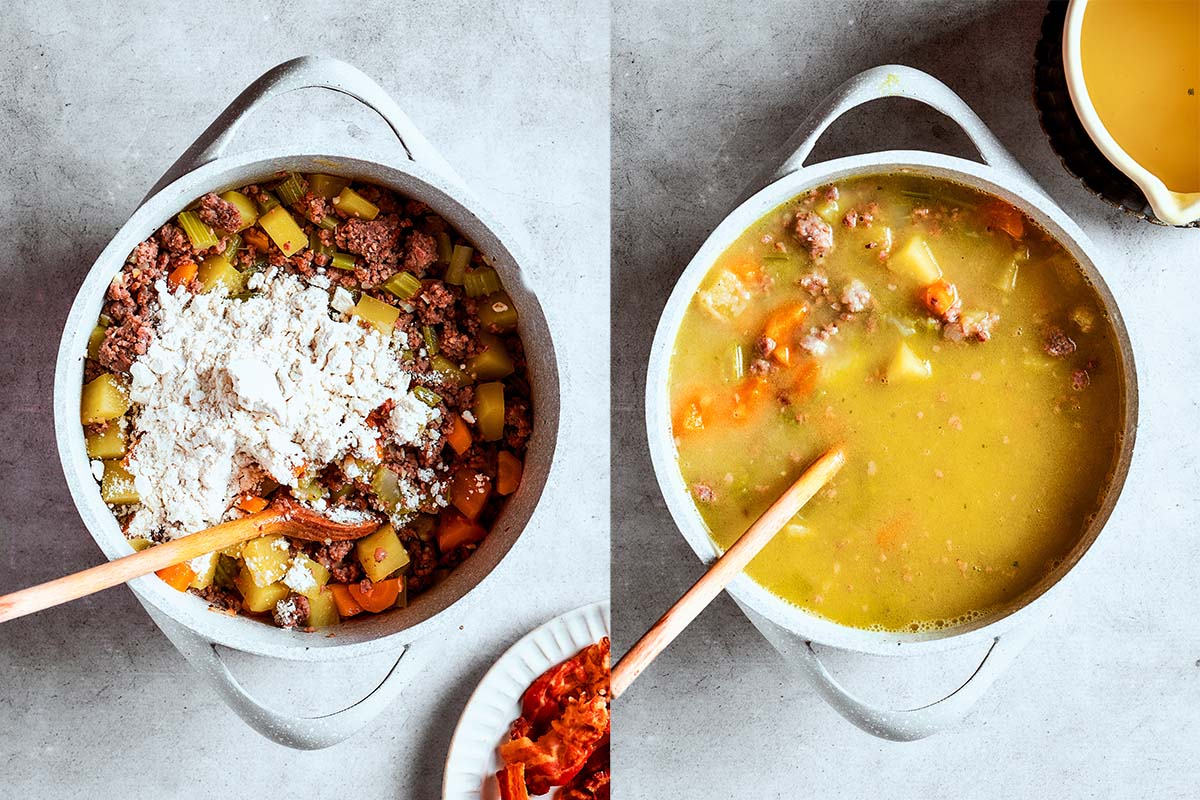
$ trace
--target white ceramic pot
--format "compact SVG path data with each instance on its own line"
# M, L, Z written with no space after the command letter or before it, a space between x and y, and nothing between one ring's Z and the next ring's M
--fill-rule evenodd
M444 581L414 600L409 607L339 625L333 637L281 629L252 619L213 613L202 599L174 590L153 575L128 584L154 620L198 671L211 680L235 712L261 734L290 747L314 749L340 742L369 722L394 700L438 643L433 633L465 617L473 590L493 571L523 531L546 484L557 439L559 411L559 387L555 350L542 308L520 269L526 259L502 225L470 192L383 89L354 67L332 58L303 57L277 66L256 81L234 101L167 172L101 254L83 282L68 317L57 360L54 391L54 417L60 455L71 495L88 530L110 560L132 552L90 473L79 416L82 375L88 337L101 310L106 289L134 246L204 193L235 188L284 171L332 173L374 182L426 203L495 261L495 266L520 311L519 330L526 346L536 419L520 489L509 500L490 534L477 551ZM378 113L397 136L396 146L365 153L359 145L342 152L281 152L270 149L224 155L241 119L271 97L298 89L319 87L350 95ZM307 719L268 708L245 692L221 660L216 644L259 655L297 661L324 661L392 651L398 660L376 690L351 707L327 716Z
M672 433L668 382L671 356L682 318L698 288L717 257L752 224L777 206L815 187L863 174L910 172L956 182L998 196L1028 213L1078 260L1111 316L1121 353L1124 393L1122 409L1124 438L1115 475L1103 503L1084 536L1059 570L1044 579L1012 609L959 627L920 633L875 632L841 625L808 612L776 596L743 574L729 585L729 593L760 631L792 663L798 665L828 702L851 722L878 736L895 740L919 739L950 726L964 714L1019 651L1040 621L1044 620L1061 591L1063 579L1083 557L1113 510L1130 464L1137 422L1137 395L1132 350L1120 313L1098 270L1096 247L1010 156L981 121L953 91L929 75L904 66L880 66L846 81L811 114L788 143L784 160L751 187L764 186L739 204L709 236L678 280L660 318L648 365L646 408L649 447L658 482L674 521L695 553L707 563L719 554L679 472ZM833 680L811 646L815 643L867 654L913 656L973 645L990 645L980 667L964 685L934 704L915 710L887 710L860 700ZM837 159L809 166L803 164L818 139L834 120L856 106L882 97L909 97L938 110L960 125L979 151L982 163L923 151L885 151Z
M1092 140L1111 163L1137 184L1147 199L1156 216L1167 224L1182 226L1200 220L1200 192L1178 192L1170 190L1160 178L1147 170L1130 156L1118 143L1103 124L1090 97L1084 77L1082 62L1081 33L1088 0L1071 0L1066 15L1062 46L1065 75L1072 103L1085 129Z

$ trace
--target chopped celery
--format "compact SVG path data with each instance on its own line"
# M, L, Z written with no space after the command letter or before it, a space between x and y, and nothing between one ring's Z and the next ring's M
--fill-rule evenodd
M381 581L398 570L406 570L410 562L409 555L397 535L394 528L390 523L386 523L374 533L356 542L356 555L367 577L373 581Z
M401 300L408 300L415 296L419 293L422 287L421 281L414 275L406 271L400 271L394 275L382 284L383 288Z
M316 194L327 199L333 199L350 184L350 179L318 173L308 175L309 190Z
M280 206L280 200L271 192L263 190L262 195L262 199L256 202L260 216Z
M400 313L399 309L363 293L356 304L350 311L351 314L358 317L372 326L385 336L390 336Z
M315 231L309 235L308 244L310 250L315 254L322 254L332 258L337 252L336 248L331 245L327 245L322 242L317 232Z
M127 388L119 378L112 374L104 374L85 385L82 390L81 401L81 421L84 426L116 419L124 415L131 405Z
M213 583L220 588L228 589L235 587L235 579L239 572L239 563L236 557L232 557L223 552L218 556L216 568L214 572Z
M202 292L208 292L219 286L223 286L229 296L233 296L245 289L245 276L235 268L225 256L217 254L210 256L204 260L198 269L197 276Z
M449 234L444 231L438 231L436 236L438 251L438 263L446 265L450 263L453 248Z
M444 276L444 282L453 285L462 285L465 274L473 255L473 248L463 245L454 245L447 269Z
M90 459L109 459L120 458L124 455L126 448L126 435L118 421L112 421L101 433L88 432L85 436L86 453Z
M456 387L465 386L469 381L469 376L460 368L443 355L439 354L432 357L430 361L433 370L445 384Z
M500 290L502 285L496 272L491 266L469 271L464 274L463 285L468 296L474 298L488 296Z
M104 340L106 333L106 329L98 324L93 330L89 336L87 348L87 357L91 359L97 359L99 355L99 350Z
M1000 290L1011 293L1016 287L1020 266L1018 259L1014 258L1009 263L1002 271L995 281L993 285Z
M403 497L400 490L398 474L382 464L374 473L371 480L372 488L380 505L392 513L396 513L403 509Z
M505 411L504 386L499 382L482 383L476 387L474 413L477 428L482 438L486 441L495 441L501 439L503 435Z
M412 391L413 395L423 402L432 407L438 406L442 401L442 397L426 387L418 385L414 387Z
M333 201L336 208L340 211L349 216L361 218L367 220L372 220L379 214L379 208L355 191L347 187L343 189Z
M297 174L291 172L288 177L275 187L276 192L282 204L289 206L293 205L301 200L304 196L307 190L304 180Z
M506 377L514 372L514 363L500 339L493 335L482 332L478 335L485 348L482 352L467 360L467 368L477 380L487 381L500 379Z
M177 220L194 248L199 251L216 246L219 242L212 228L204 224L196 212L185 211L178 214Z
M334 230L339 226L339 221L337 217L331 214L324 215L318 224L319 227L325 230Z
M342 270L351 271L356 268L356 259L354 255L338 252L331 256L330 266Z
M231 261L235 258L236 254L241 247L242 243L242 238L239 234L233 233L227 240L226 246L221 254L227 259Z
M308 245L308 238L285 207L279 206L266 213L259 219L258 224L271 238L285 256L291 256L303 250Z
M101 484L101 495L104 502L113 505L130 505L140 502L140 497L135 487L134 477L123 465L120 459L104 460L104 469Z
M135 552L140 552L150 547L152 544L151 540L141 537L135 537L127 540L130 545Z
M427 354L431 357L438 355L440 352L440 344L437 333L433 326L428 324L422 326L422 336L424 340Z
M298 482L296 487L292 489L292 493L295 498L302 501L313 503L325 496L325 487L313 479L303 479Z
M240 222L237 230L240 231L251 226L256 222L259 215L256 204L248 197L240 192L231 190L221 194L220 198L236 206L240 214Z
M727 383L739 382L745 376L744 354L744 350L741 345L736 343L729 346L723 365L724 369L724 376Z
M477 315L484 328L493 332L510 331L517 327L518 315L507 292L499 291L479 302Z

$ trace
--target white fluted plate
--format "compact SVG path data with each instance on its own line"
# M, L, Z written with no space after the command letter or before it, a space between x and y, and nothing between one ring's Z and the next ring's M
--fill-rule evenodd
M587 646L611 634L609 602L599 602L570 611L536 628L513 645L488 671L468 701L451 740L443 777L443 800L499 800L499 791L495 773L503 766L496 751L521 710L521 698L528 686L542 673L574 655Z

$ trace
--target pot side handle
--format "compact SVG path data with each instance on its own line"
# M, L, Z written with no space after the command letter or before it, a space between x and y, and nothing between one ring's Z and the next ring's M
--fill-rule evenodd
M221 156L245 118L261 104L279 95L304 88L322 88L348 95L379 114L395 134L409 159L425 166L460 186L466 185L453 169L432 146L384 89L359 69L343 61L325 56L303 56L280 64L264 74L238 95L166 172L157 182L147 195L146 200L183 175Z
M882 65L862 72L843 83L813 110L784 146L783 151L789 154L763 185L770 183L802 168L818 140L833 122L852 109L874 100L890 97L903 97L930 106L948 117L963 130L976 148L985 164L1003 171L1013 173L1042 193L1033 180L1004 147L974 111L952 90L940 80L922 71L902 65Z
M424 640L418 640L406 646L379 685L360 700L345 709L322 716L306 717L281 712L265 705L250 695L232 674L218 651L216 644L198 635L156 609L148 603L142 603L163 632L196 671L213 684L224 701L248 725L260 734L276 743L299 750L317 750L340 743L364 728L392 704L426 663L434 647Z
M794 650L799 656L800 667L826 702L843 717L864 731L877 737L893 741L915 741L949 729L960 721L1028 643L1039 625L1025 624L995 638L975 672L957 689L941 699L923 707L907 710L881 708L858 698L838 682L828 671L813 648L811 641L806 641Z

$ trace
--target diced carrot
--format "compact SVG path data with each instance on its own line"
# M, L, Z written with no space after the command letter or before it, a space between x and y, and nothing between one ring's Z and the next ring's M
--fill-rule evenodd
M168 287L172 292L181 286L185 286L195 279L198 271L198 267L194 262L188 261L175 268L168 276Z
M794 303L782 306L771 313L764 326L763 335L774 341L776 346L771 353L771 357L784 366L790 365L792 353L792 341L796 332L804 323L808 315L808 306L803 303Z
M361 608L374 613L379 613L394 606L399 595L399 578L392 578L384 580L372 582L370 590L364 591L359 583L348 584L348 589L350 596Z
M461 415L455 415L451 421L451 426L445 435L449 443L456 453L461 455L471 448L473 440L470 430L466 422L462 419Z
M712 406L714 398L711 392L702 390L697 391L681 400L675 407L672 417L673 433L678 435L705 429L705 416Z
M332 591L334 600L338 613L341 618L345 618L354 616L362 612L363 608L351 594L349 586L342 584L329 584L327 588Z
M940 318L947 319L962 306L957 289L954 284L943 279L939 279L925 287L922 293L922 302L931 313Z
M878 546L887 551L895 550L907 529L909 520L904 516L897 516L888 521L878 532L876 536Z
M746 422L760 405L761 401L767 394L768 380L760 375L750 375L738 386L733 395L730 416L736 422Z
M196 574L187 563L180 563L158 570L155 574L173 588L179 591L185 591L191 582L196 579Z
M244 241L252 246L259 252L266 252L269 248L269 241L265 233L255 228L251 228L242 232L242 236Z
M731 270L743 283L748 284L761 283L763 275L761 265L757 262L747 261L738 265Z
M463 545L477 543L486 537L487 532L479 525L468 519L457 511L448 509L442 514L437 534L438 545L441 553L448 553Z
M988 226L1000 230L1017 240L1022 239L1024 232L1024 216L1021 211L1008 203L998 199L986 202L981 209Z
M460 511L464 516L473 521L477 519L482 511L491 492L491 480L487 476L472 469L460 469L455 474L451 482L449 490L449 499L452 505Z
M514 455L506 451L500 451L497 457L498 465L496 487L497 492L502 495L509 495L516 491L520 484L523 467L522 462Z
M792 371L792 379L789 393L793 401L800 401L810 396L816 387L821 365L816 359L807 359L795 367Z
M263 510L267 507L268 501L264 498L256 495L246 494L241 497L235 505L238 508L249 513L256 513Z
M525 781L525 766L523 762L517 762L506 766L497 772L500 800L530 800Z

